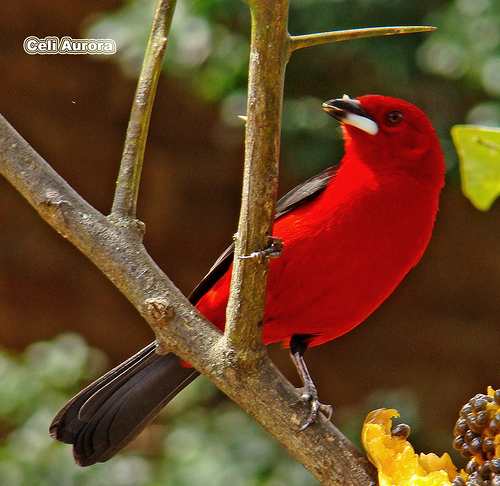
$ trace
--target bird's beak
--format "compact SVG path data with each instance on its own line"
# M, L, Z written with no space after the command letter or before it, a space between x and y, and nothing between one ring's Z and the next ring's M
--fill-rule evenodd
M340 122L344 124L351 125L371 135L376 135L379 129L377 123L362 109L359 100L351 99L345 94L344 97L339 99L332 99L322 104L323 108L327 113Z

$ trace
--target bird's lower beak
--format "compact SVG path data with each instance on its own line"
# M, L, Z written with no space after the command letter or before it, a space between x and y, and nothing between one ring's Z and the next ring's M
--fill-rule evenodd
M345 94L344 97L339 99L333 99L323 103L323 109L330 115L341 123L353 126L371 135L376 135L378 132L378 124L362 109L359 100L351 99Z

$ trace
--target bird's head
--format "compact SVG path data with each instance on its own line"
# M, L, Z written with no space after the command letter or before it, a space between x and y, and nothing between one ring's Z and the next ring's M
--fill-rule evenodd
M411 104L399 99L376 95L368 95L353 99L346 95L339 99L333 99L323 103L323 110L342 123L346 145L346 151L355 150L366 160L376 164L383 160L386 166L395 163L400 168L406 168L410 170L422 170L422 166L414 162L422 159L432 170L442 175L444 171L443 158L438 139L433 127L426 115L418 108Z

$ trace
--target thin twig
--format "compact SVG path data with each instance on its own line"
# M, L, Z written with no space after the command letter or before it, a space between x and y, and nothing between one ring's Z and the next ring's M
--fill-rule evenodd
M159 0L156 9L151 32L135 95L126 136L125 144L120 167L112 209L112 215L134 219L136 215L137 201L143 160L151 113L170 27L177 0Z
M291 36L290 41L290 53L297 49L334 42L370 37L421 32L431 31L436 29L436 27L428 26L392 26L390 27L380 27L356 29L345 30L312 34L296 36Z

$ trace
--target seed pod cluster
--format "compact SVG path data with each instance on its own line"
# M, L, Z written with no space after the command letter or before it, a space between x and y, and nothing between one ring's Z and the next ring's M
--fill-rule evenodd
M459 418L456 423L454 433L453 447L460 451L461 455L469 460L465 470L466 480L460 475L455 478L452 486L500 486L500 389L496 390L489 388L488 394L478 394L462 407Z

